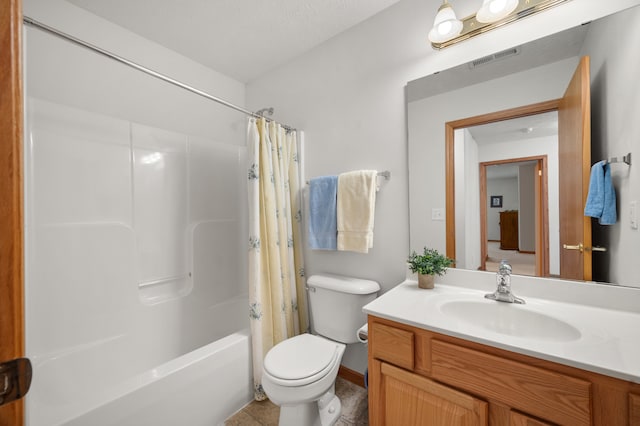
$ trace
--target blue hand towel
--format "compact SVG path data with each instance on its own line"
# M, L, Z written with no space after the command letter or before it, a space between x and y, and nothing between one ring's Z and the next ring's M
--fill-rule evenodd
M322 176L310 180L309 201L309 245L311 249L337 250L337 212L336 208L337 198L337 188L338 176Z
M610 225L615 224L617 219L615 190L611 180L611 173L609 164L605 161L600 161L592 166L590 179L589 190L583 215L598 218L601 225Z

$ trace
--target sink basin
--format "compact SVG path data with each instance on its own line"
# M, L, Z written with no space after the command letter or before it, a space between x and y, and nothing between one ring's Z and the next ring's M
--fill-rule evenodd
M473 325L482 327L495 332L511 336L549 341L565 342L579 339L581 335L579 330L564 321L542 313L530 310L526 306L485 300L477 301L463 300L465 301L449 301L440 305L440 311L444 314Z

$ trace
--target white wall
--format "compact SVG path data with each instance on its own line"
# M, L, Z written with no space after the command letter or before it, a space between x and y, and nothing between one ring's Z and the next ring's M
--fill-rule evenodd
M26 25L26 58L29 95L78 108L182 133L208 137L244 146L245 117L239 113L161 81L83 48ZM245 88L243 84L96 16L63 0L24 0L24 14L71 35L117 54L125 58L242 106L245 101Z
M519 251L535 252L535 175L536 165L524 165L519 167L518 177L519 191L519 199L520 203L519 208Z
M456 129L454 133L454 140L455 182L461 183L456 187L455 197L456 212L455 216L456 230L456 253L455 258L457 268L476 269L480 266L480 215L465 214L469 211L480 211L479 186L478 144L468 129Z
M593 244L609 248L606 253L594 253L594 259L593 280L611 282L640 287L640 264L635 257L640 250L640 230L631 229L629 206L632 201L640 201L640 175L636 159L640 150L640 92L637 88L638 75L640 75L640 56L636 53L640 42L640 11L637 7L629 13L616 16L605 23L594 23L582 48L591 55L592 126L592 163L610 157L619 157L631 152L636 163L629 167L623 164L611 164L612 176L617 198L618 223L611 226L601 226L593 219Z
M455 174L454 176L455 182L465 182L464 190L455 192L455 204L457 208L455 214L455 220L457 232L455 241L456 247L456 254L455 258L457 267L463 267L467 264L466 255L466 236L468 230L466 226L465 215L466 209L472 207L467 205L467 187L466 183L468 178L474 174L474 168L468 169L464 166L470 159L465 155L467 151L467 144L472 144L476 141L467 140L467 137L472 138L467 129L456 129L454 133L454 150Z
M479 190L480 186L479 165L479 148L477 143L472 136L468 129L464 129L465 170L475 171L471 173L467 173L465 181L464 190L466 199L465 204L467 211L480 211L480 194ZM478 269L481 264L480 216L465 214L464 216L466 230L465 234L466 264L462 267L474 270Z
M340 253L305 253L308 273L329 271L378 280L386 292L405 277L405 259L410 250L408 218L409 189L407 171L407 113L403 88L408 81L467 62L476 58L539 38L639 3L639 0L622 0L614 3L597 0L576 0L442 51L433 51L427 42L428 27L434 18L439 1L401 0L397 4L288 63L249 83L247 87L247 103L252 109L268 105L275 107L277 119L306 131L306 177L364 168L392 171L392 180L384 185L378 195L374 236L374 249L367 255ZM444 207L444 168L443 133L424 134L425 152L409 154L432 178L419 180L424 183L418 188L412 186L410 195L424 197L428 186L436 207ZM420 249L424 244L445 250L444 222L439 222L411 245ZM362 348L355 357L350 347L345 356L345 366L363 371L366 365L366 352ZM419 212L411 213L412 219L430 217L430 205L429 215ZM477 5L469 1L466 8L468 14ZM542 92L539 99L547 99Z

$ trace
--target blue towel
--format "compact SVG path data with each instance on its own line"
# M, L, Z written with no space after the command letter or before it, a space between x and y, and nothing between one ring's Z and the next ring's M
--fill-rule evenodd
M605 161L600 161L592 166L590 179L589 190L583 215L598 218L601 225L610 225L615 224L617 220L616 201L616 197L615 190L612 183L610 165Z
M337 212L336 208L337 198L337 188L338 176L324 176L311 179L310 183L309 198L309 245L311 249L337 250Z

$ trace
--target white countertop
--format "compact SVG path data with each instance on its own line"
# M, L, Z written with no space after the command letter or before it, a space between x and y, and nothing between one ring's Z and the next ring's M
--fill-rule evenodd
M610 301L598 307L596 303L586 304L531 296L538 291L530 289L519 294L514 285L514 294L527 300L525 305L510 304L485 299L483 294L494 291L456 285L437 283L433 290L419 289L416 281L408 279L364 307L365 313L420 328L551 361L634 382L640 384L640 312L613 308ZM499 310L516 309L530 311L514 313L535 315L539 313L569 325L577 330L576 334L564 340L534 333L535 337L523 337L518 334L518 328L501 327L499 332L482 324L473 322L442 311L442 307L450 301L469 301L484 309L493 307L480 305L500 303ZM593 291L583 283L569 285L575 287L574 292L578 293L582 290ZM622 289L619 293L629 299L628 290ZM518 277L514 277L513 281L518 281Z

